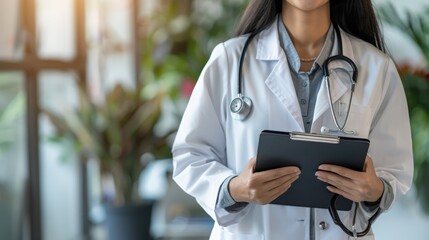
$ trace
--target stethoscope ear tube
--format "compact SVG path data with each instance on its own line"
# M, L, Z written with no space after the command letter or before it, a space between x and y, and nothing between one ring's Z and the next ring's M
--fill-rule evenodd
M348 108L346 114L345 121L341 127L339 123L336 115L334 109L334 104L332 98L330 89L331 89L329 80L329 76L324 76L324 80L326 83L326 87L327 91L328 99L330 106L331 113L335 124L338 129L337 132L341 132L346 134L355 135L355 131L346 131L345 128L347 124L349 117L350 110L352 102L354 90L354 82L352 82L352 85L351 92L348 104Z
M322 66L324 78L325 77L329 78L329 64L334 61L344 61L348 63L352 68L353 73L352 78L352 91L354 91L354 87L357 81L358 71L358 70L354 62L349 58L345 56L341 53L338 55L332 56L327 59L323 64Z
M358 132L353 130L348 131L346 130L339 130L331 129L325 126L322 126L320 130L320 132L324 134L333 133L343 133L348 135L352 135L354 136L358 135Z
M357 67L353 61L349 58L348 57L343 55L343 49L341 33L338 24L334 23L333 24L333 25L337 39L338 50L338 54L330 57L323 63L322 67L323 71L323 75L326 77L329 77L329 64L333 61L339 60L340 61L344 61L348 63L352 68L353 72L352 78L353 84L353 89L351 90L354 90L354 85L355 85L357 81L358 71Z

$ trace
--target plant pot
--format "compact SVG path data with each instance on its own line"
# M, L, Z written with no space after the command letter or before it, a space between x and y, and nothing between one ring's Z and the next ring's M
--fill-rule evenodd
M138 204L126 204L122 206L110 205L106 205L106 224L108 235L108 240L148 240L152 239L150 232L152 210L154 202L150 201L146 201Z

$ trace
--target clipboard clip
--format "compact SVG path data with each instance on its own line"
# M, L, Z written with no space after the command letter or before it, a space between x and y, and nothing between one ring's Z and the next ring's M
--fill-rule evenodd
M290 138L291 140L302 141L325 143L335 144L339 144L340 140L341 139L337 136L329 135L324 135L312 133L292 132L290 134Z

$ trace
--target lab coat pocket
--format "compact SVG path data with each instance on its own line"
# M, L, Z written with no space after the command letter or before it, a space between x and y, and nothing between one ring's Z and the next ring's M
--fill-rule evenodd
M359 240L372 240L376 239L374 237L374 235L367 235L362 237L356 238ZM348 237L348 240L355 240L355 238L353 237Z
M371 108L352 104L349 115L347 123L345 129L347 131L352 131L356 132L355 137L367 138L368 137L371 125L371 116L372 112Z
M222 229L220 230L221 234L221 238L219 239L226 240L264 240L264 237L260 234L253 234L235 233L231 232L225 229Z

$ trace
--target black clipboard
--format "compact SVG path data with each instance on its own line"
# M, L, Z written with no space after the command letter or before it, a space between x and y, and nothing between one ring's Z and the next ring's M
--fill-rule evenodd
M317 179L315 173L321 164L326 163L338 165L359 171L362 171L369 146L369 139L302 133L294 133L265 130L260 133L255 171L257 172L287 166L297 166L302 170L299 179L294 182L288 191L270 203L275 204L317 208L329 208L331 199L333 194L326 189L327 184ZM336 206L338 210L350 210L353 202L340 196L337 201Z

